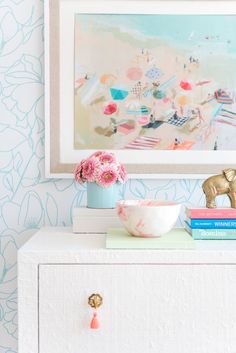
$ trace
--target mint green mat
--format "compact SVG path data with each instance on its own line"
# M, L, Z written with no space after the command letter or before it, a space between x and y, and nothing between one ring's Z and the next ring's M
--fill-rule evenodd
M106 241L106 248L113 249L195 249L195 242L185 229L181 228L174 228L168 233L159 238L144 238L134 237L130 235L125 229L121 228L111 228L107 230Z

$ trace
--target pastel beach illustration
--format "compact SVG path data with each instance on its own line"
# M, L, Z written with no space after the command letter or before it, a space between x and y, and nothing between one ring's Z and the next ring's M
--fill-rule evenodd
M236 17L229 15L161 15L75 14L75 25L74 136L74 149L143 150L236 150Z

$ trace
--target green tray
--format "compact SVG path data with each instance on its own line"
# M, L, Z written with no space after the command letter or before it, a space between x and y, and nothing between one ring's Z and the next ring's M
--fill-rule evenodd
M111 228L107 230L106 241L106 248L111 249L195 249L195 242L185 229L181 228L173 228L170 232L159 238L142 238L131 236L125 229L121 228Z

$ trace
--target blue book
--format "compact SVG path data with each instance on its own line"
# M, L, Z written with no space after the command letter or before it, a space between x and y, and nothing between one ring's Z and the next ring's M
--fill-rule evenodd
M236 229L236 219L187 219L187 222L192 229Z
M185 228L190 235L191 235L194 240L236 240L236 229L195 229L191 228L189 224L185 220Z

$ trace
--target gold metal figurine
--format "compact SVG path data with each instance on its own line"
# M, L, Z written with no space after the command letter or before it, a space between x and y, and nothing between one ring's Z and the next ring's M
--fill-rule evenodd
M225 194L229 197L231 205L232 208L236 208L236 169L232 169L230 168L222 171L222 174L213 176L205 180L202 186L206 199L206 207L209 208L216 208L216 205L215 200L216 196Z

